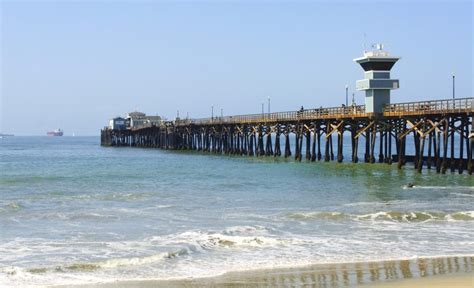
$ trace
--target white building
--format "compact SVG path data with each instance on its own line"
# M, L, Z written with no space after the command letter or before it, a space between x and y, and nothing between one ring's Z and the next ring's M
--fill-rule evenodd
M127 114L126 120L126 124L128 128L132 127L147 126L157 126L161 125L162 121L162 117L160 116L148 116L144 113L136 111Z
M146 118L145 120L146 114L144 113L136 111L128 113L126 118L128 123L129 127L133 127L142 126L146 123Z
M354 59L354 61L361 65L365 72L365 79L356 81L356 89L360 91L366 91L365 102L366 112L371 113L382 113L385 105L390 103L390 90L397 89L399 88L399 79L390 79L390 72L395 63L401 58L392 56L387 51L383 51L383 44L377 44L377 50L365 52L363 57Z

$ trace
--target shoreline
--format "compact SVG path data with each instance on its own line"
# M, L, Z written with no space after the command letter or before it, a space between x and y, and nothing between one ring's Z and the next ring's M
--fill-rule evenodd
M450 287L472 287L473 277L474 255L462 256L422 257L417 258L397 260L326 264L317 264L284 268L273 268L226 272L220 276L169 280L119 280L111 282L70 285L56 285L50 287L68 287L87 288L91 287L110 288L137 287L143 288L158 287L283 287L289 286L294 287L399 287L442 287L448 283ZM438 282L442 286L435 286Z

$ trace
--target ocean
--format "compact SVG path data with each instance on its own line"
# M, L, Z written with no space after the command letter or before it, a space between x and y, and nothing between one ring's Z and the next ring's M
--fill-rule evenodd
M449 172L443 176L427 168L419 175L410 163L399 171L395 164L300 162L280 157L221 156L196 152L182 152L151 149L101 147L99 137L4 137L0 142L0 287L16 287L102 283L110 281L186 279L217 276L227 272L324 264L413 259L420 257L461 257L474 255L474 176ZM408 188L406 183L415 183L414 188Z

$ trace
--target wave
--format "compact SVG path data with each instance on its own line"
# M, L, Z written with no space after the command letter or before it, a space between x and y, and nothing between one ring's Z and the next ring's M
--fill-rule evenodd
M347 214L339 212L303 212L299 213L292 213L288 214L289 219L300 220L343 220L350 219L350 214Z
M69 198L77 200L83 200L88 201L93 200L106 201L129 202L140 201L148 199L152 197L154 193L148 192L128 192L130 193L122 192L117 192L95 193L91 193L85 192L84 194L66 195Z
M443 221L470 221L474 220L474 211L464 211L448 213L444 212L422 212L414 211L410 212L400 211L381 211L373 213L359 215L355 214L350 214L338 212L311 212L291 213L286 216L289 218L295 220L305 221L310 220L326 220L341 221L346 220L361 221L365 220L380 221L407 222Z
M242 236L227 234L225 230L223 233L216 233L196 231L192 231L188 232L185 232L177 236L177 239L182 239L186 243L197 248L206 250L224 248L240 248L263 247L282 245L289 242L289 240L272 237L268 237L259 235L253 236ZM231 231L239 231L239 229L228 229Z
M100 269L109 269L126 266L136 266L155 263L185 255L186 255L190 252L186 249L179 249L179 250L156 254L148 256L139 257L121 258L108 259L103 261L91 262L80 262L48 267L37 267L25 269L20 269L24 272L35 274L42 274L50 272L66 272L83 271L81 272L94 271ZM2 272L12 275L19 273L20 270L9 267L8 270Z
M173 205L157 205L153 207L150 208L153 209L157 209L155 208L161 209L165 209L172 208L176 207Z
M453 192L449 194L454 195L462 197L474 197L474 194L462 193Z
M180 256L187 255L188 251L185 249L179 249L179 250L161 253L156 254L148 256L139 257L121 258L109 259L101 262L87 263L80 263L72 265L66 266L67 269L72 270L76 269L78 270L89 269L89 267L93 269L104 268L114 268L124 266L136 266L164 261L164 260L174 258Z
M84 211L82 212L75 212L71 213L59 212L55 212L45 213L38 217L40 219L46 219L48 220L53 219L57 219L65 221L81 221L85 220L94 221L106 221L119 220L121 216L108 213L109 214L94 212L88 212Z
M10 178L4 178L0 179L0 184L23 184L50 182L58 181L64 179L65 179L65 177L55 176L14 176Z
M116 215L107 214L103 214L92 212L85 212L81 213L77 213L68 215L66 215L66 219L69 220L111 220L115 219L116 220L120 218Z
M228 228L223 231L226 234L230 234L249 233L261 231L266 231L268 230L266 227L258 225L254 225L256 226L233 226Z
M168 240L171 245L179 247L169 251L146 256L127 257L107 259L102 261L86 262L77 262L45 267L36 267L24 269L12 269L0 271L11 275L24 273L35 274L39 274L61 272L90 272L101 269L111 269L119 267L132 266L137 266L158 263L178 259L194 253L198 253L209 252L218 249L252 249L258 247L271 247L295 243L296 239L282 239L273 237L259 236L240 236L235 234L250 233L254 233L267 230L262 226L234 226L223 230L221 233L205 231L187 231L182 233L163 236L156 236L144 240L152 244L156 241L162 245Z
M474 186L418 186L420 185L413 184L413 186L405 185L404 184L403 189L407 189L409 190L416 189L420 189L439 190L450 190L454 189L459 190L474 190Z

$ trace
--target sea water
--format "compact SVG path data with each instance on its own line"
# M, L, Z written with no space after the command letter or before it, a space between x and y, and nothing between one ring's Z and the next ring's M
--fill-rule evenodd
M272 157L220 156L207 153L170 151L153 149L100 147L98 137L7 137L0 140L0 286L31 286L61 284L92 283L120 280L163 279L215 276L226 272L261 268L292 267L309 264L399 259L445 255L471 255L474 250L474 177L466 173L441 175L432 170L425 170L419 175L410 163L400 171L395 165L357 163L295 162L292 158ZM407 183L414 183L415 187L407 188Z

